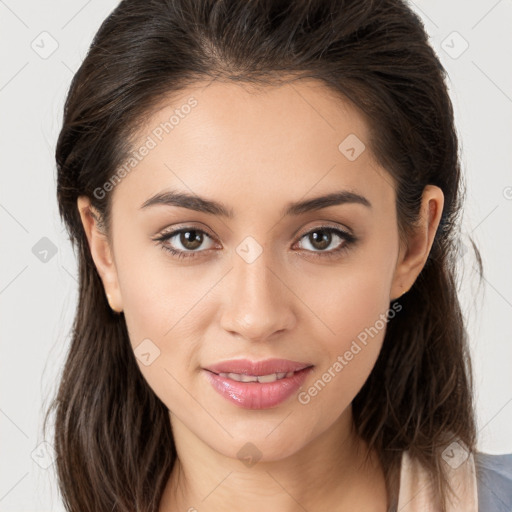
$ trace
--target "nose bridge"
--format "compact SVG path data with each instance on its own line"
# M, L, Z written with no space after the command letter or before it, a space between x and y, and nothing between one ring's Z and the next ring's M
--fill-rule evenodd
M275 264L272 260L271 251L257 245L254 240L247 240L239 245L234 255L233 270L230 277L229 298L226 302L222 318L223 328L229 331L237 332L247 338L254 339L261 339L269 336L274 332L289 327L292 317L292 313L284 285L276 275Z

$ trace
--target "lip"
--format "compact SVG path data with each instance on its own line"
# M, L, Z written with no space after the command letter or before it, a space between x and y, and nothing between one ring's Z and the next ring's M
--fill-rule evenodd
M247 359L238 359L225 361L204 368L216 374L223 373L233 373L257 376L266 375L276 373L282 373L297 372L308 367L314 366L310 363L299 362L282 359L270 359L259 361L251 361Z
M313 365L306 363L300 363L286 360L273 359L259 362L253 362L246 360L235 360L222 362L203 370L214 390L231 403L239 407L247 409L267 409L278 406L296 392L303 384L307 376L311 372ZM215 373L236 373L257 376L284 372L288 373L294 371L292 376L279 379L273 382L264 383L256 382L240 382Z

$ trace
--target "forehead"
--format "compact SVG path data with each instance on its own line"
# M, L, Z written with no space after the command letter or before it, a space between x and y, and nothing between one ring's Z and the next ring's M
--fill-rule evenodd
M222 82L205 82L197 84L161 101L138 132L131 155L136 161L133 167L125 166L129 171L114 190L114 203L129 199L130 204L140 206L149 197L165 189L180 190L197 195L211 197L233 206L234 214L241 205L246 211L262 202L281 205L307 196L312 197L342 188L371 197L378 204L380 196L392 197L394 193L391 177L375 163L369 147L369 127L365 118L354 106L317 80L300 80L283 85L258 87Z

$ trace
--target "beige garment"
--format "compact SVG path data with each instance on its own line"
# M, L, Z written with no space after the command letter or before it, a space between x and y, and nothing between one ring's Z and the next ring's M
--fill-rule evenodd
M440 512L439 508L435 506L433 486L426 470L417 460L410 457L406 450L402 455L399 496L397 512ZM455 450L445 450L447 463L449 478L458 500L450 493L448 499L447 512L478 512L477 484L474 460L472 453L468 456L463 452L458 443L454 443ZM462 457L466 460L461 461Z

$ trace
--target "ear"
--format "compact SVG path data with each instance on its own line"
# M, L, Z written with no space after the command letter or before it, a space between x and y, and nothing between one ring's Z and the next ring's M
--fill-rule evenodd
M88 241L89 246L94 263L101 278L107 298L111 308L119 314L122 310L122 301L112 249L103 228L100 223L100 214L91 204L90 199L86 196L80 196L77 201L77 205Z
M420 215L419 224L414 233L407 241L407 247L401 245L390 292L390 301L399 297L410 289L423 268L428 258L441 217L444 204L444 195L442 191L439 187L432 185L427 185L423 191Z

